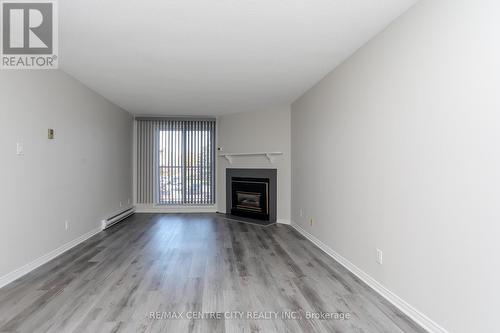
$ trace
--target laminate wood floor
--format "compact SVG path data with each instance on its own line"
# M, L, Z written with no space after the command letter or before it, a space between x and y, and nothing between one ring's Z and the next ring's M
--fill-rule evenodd
M284 225L264 227L240 223L215 214L137 214L127 220L95 236L47 264L0 290L0 332L270 332L420 332L424 331L291 227Z

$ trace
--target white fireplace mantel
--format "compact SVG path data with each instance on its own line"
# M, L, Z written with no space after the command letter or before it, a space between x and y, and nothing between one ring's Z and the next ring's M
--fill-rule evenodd
M251 153L220 153L219 156L226 158L227 161L232 165L235 157L256 156L264 156L268 159L270 163L274 163L275 159L276 156L283 155L283 153L281 152L255 152Z

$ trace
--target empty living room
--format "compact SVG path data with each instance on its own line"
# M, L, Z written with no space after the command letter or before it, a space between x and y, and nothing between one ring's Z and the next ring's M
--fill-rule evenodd
M289 333L500 333L498 314L500 299L500 2L489 0L142 0L0 0L0 206L0 333L154 333L158 332Z

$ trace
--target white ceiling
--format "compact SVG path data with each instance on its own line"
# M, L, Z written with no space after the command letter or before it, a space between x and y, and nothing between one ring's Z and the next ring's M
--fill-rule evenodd
M416 2L416 0L170 0L118 0L114 1L92 0L63 0L59 2L60 32L60 68L110 100L134 114L163 115L215 115L265 109L289 104Z

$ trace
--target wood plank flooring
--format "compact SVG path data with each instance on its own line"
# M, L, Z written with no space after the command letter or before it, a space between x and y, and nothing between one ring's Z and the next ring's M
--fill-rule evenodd
M215 214L137 214L127 220L95 236L47 264L0 290L0 332L270 332L425 332L288 225L276 225L265 227L239 223ZM331 316L335 318L309 318L310 314Z

